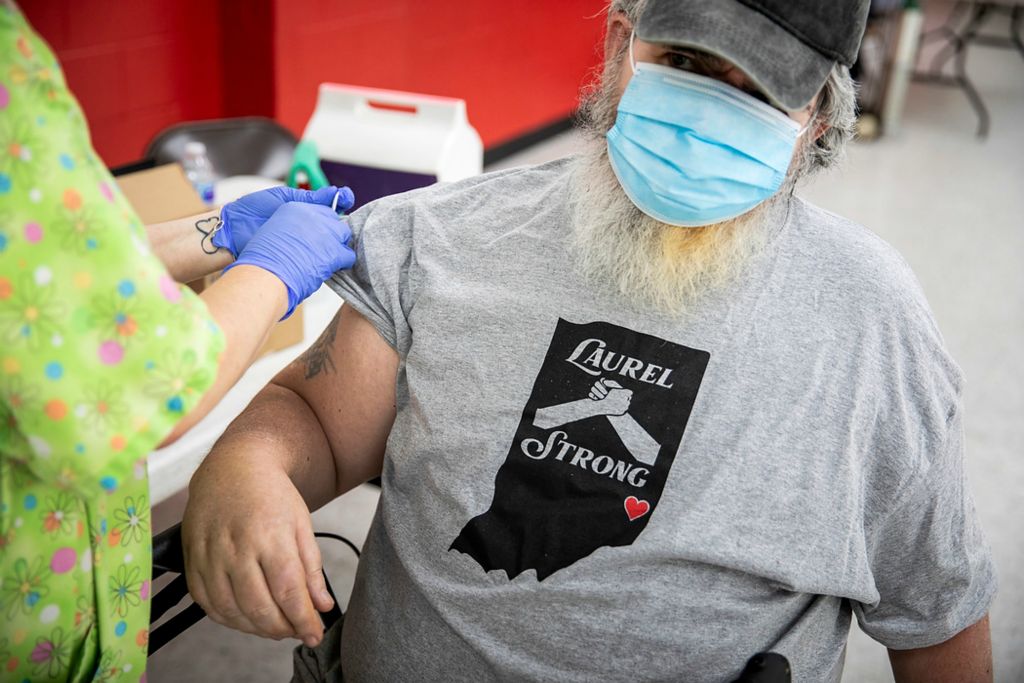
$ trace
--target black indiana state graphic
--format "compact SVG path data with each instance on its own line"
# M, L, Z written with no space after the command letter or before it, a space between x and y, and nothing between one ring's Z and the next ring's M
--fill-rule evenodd
M489 509L469 521L449 548L471 555L487 571L503 569L510 579L533 568L539 581L606 546L630 546L646 526L659 501L695 401L710 354L604 322L580 324L559 320L510 449L496 476L494 497Z

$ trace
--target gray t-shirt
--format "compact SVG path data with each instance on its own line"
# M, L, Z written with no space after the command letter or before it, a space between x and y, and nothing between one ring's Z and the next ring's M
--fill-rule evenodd
M400 356L396 417L384 460L382 497L361 561L342 641L342 667L349 680L728 681L759 651L778 651L791 661L795 681L834 681L840 678L851 613L869 635L893 649L919 648L946 640L985 615L995 592L994 569L964 480L960 371L948 354L915 277L893 249L865 229L794 198L780 208L773 238L737 283L706 299L698 313L682 321L644 309L575 274L571 251L567 191L571 162L564 160L380 199L350 216L360 259L354 271L335 274L331 287L369 320Z

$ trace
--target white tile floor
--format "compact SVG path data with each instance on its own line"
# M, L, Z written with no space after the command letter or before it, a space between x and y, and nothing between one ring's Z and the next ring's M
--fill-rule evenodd
M912 85L902 132L897 136L855 145L844 168L811 184L801 193L818 204L867 225L900 250L920 278L953 354L965 371L969 478L1000 571L1001 587L992 611L996 681L1010 683L1024 681L1024 428L1024 266L1024 64L1018 54L975 47L969 69L993 114L991 138L981 143L973 137L975 119L961 93L932 86ZM150 681L282 681L290 678L290 644L258 640L204 622L150 660ZM318 527L342 533L361 544L377 495L367 486L345 496L314 515ZM844 682L892 681L884 650L853 627ZM325 546L329 576L340 594L348 595L355 563L346 548ZM565 134L502 163L501 167L548 160L572 151L574 135ZM183 502L179 497L156 510L156 525L168 524L179 516Z

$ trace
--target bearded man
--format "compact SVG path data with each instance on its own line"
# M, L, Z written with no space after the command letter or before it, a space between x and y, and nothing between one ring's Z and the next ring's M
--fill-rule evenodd
M789 659L795 681L839 681L851 619L888 648L897 681L980 681L992 679L987 613L995 590L993 566L964 483L960 371L947 353L918 284L902 259L872 233L792 196L800 177L835 164L852 132L855 92L848 72L864 27L868 2L615 0L609 9L605 69L581 111L588 140L577 157L385 198L350 216L361 261L331 283L347 304L315 345L262 392L220 440L193 480L184 525L189 585L196 600L216 621L254 634L304 639L296 655L296 680L552 680L733 680L753 653L773 650ZM323 635L315 611L329 608L308 512L377 475L384 484L344 624Z

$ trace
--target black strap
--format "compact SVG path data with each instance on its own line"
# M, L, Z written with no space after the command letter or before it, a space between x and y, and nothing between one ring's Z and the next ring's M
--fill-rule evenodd
M337 534L326 532L315 532L314 536L318 538L327 538L339 541L347 545L353 552L358 559L361 554L356 545L346 538Z
M333 604L332 608L325 612L320 612L320 617L325 629L329 629L342 618L343 614L341 610L336 596L325 573L321 570L323 574L327 590L333 600ZM337 534L326 532L315 532L314 536L318 538L326 538L336 540L342 542L351 549L358 559L360 556L360 550L349 540Z
M342 618L343 614L341 610L336 596L327 578L326 573L321 570L323 574L326 588L333 601L332 607L327 612L318 612L324 627L325 631L329 629Z

